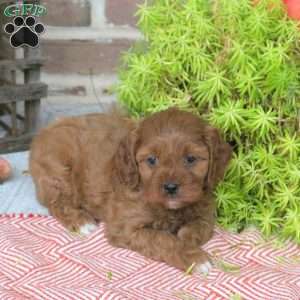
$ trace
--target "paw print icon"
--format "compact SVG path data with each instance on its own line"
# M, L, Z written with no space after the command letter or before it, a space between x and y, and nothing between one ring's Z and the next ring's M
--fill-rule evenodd
M5 25L4 30L7 34L10 34L10 42L12 47L17 48L21 46L28 46L34 48L38 46L39 42L39 37L45 30L45 26L41 23L37 23L35 18L31 16L26 17L25 20L22 16L18 16L14 18L13 22Z

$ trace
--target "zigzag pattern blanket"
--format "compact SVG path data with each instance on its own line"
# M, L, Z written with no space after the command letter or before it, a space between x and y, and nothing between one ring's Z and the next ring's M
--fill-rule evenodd
M257 231L247 231L241 234L232 234L216 228L213 239L206 244L204 248L214 257L216 264L208 276L198 275L188 275L164 264L147 259L136 253L128 250L115 248L110 246L104 236L104 225L100 225L98 230L87 237L73 236L69 233L52 217L32 215L28 216L20 215L5 215L0 217L0 300L39 300L43 299L50 300L90 300L94 299L111 300L174 300L181 299L188 300L213 299L286 300L300 300L300 247L292 243L279 244L272 241L265 242Z

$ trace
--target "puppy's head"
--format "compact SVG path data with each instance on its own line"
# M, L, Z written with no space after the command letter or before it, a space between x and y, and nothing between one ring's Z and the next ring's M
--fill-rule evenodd
M151 204L162 206L167 209L179 209L199 201L208 193L210 193L217 183L223 177L226 166L230 158L231 152L231 147L221 139L217 130L203 122L196 116L190 113L178 110L173 108L153 115L141 121L137 129L132 132L121 142L115 157L118 176L122 184L133 190L140 190L142 197L141 201L146 201Z

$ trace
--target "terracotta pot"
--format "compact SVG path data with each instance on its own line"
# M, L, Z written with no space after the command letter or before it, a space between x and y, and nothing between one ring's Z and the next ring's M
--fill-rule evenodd
M295 20L300 20L300 0L282 0L283 3L286 8L287 13L289 17ZM252 0L252 5L255 6L262 0ZM269 7L271 10L273 6L271 3Z
M300 20L300 0L283 0L287 9L287 13L289 17L295 20Z

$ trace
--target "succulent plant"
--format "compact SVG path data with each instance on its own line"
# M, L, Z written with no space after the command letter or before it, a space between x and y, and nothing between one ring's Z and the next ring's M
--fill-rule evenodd
M119 99L129 110L133 116L142 116L174 106L195 112L220 129L225 137L234 147L234 154L224 180L216 189L216 196L218 204L217 214L219 223L228 228L240 230L251 224L257 225L267 236L276 233L286 238L291 238L300 243L300 34L299 22L288 18L282 0L184 0L180 1L164 0L155 0L140 6L137 14L139 18L138 25L146 40L137 43L123 58L123 64L120 68L120 82L117 87Z

